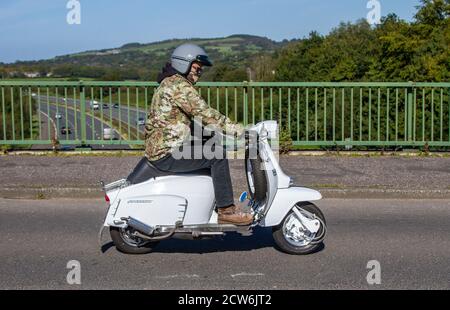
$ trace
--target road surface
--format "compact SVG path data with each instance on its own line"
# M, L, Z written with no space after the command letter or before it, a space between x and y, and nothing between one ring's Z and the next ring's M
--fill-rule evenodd
M105 201L60 199L48 200L22 200L2 199L0 203L0 289L223 289L441 289L450 289L450 202L446 200L404 200L326 199L318 203L327 218L328 230L325 246L320 252L306 256L294 256L285 254L274 249L270 229L258 229L250 238L231 233L221 239L195 241L183 240L169 240L160 243L154 253L136 256L119 253L110 242L108 234L104 235L103 254L97 244L97 232L105 211ZM66 281L67 272L66 265L72 259L81 263L81 285L68 285ZM366 279L368 271L367 264L370 260L379 260L381 267L381 285L369 285Z

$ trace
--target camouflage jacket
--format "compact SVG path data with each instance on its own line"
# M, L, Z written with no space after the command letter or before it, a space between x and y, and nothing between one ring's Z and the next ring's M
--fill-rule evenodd
M243 126L234 123L228 118L215 109L210 108L191 83L185 78L177 74L172 76L165 78L155 92L152 101L147 118L145 128L145 156L152 161L160 159L182 145L184 141L187 141L191 135L191 121L195 118L200 118L204 126L210 125L224 132L228 135L241 135L244 131Z

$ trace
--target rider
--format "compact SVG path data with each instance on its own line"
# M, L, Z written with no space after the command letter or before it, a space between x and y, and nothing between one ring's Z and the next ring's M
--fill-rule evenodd
M228 159L207 156L202 152L200 159L195 158L180 158L173 156L191 136L190 127L194 119L200 118L203 126L212 126L229 135L241 136L245 129L240 125L234 123L228 118L209 106L199 94L194 85L200 77L204 66L213 66L207 54L201 47L193 44L182 44L173 51L170 63L167 63L158 77L159 86L154 94L145 126L145 140L146 146L145 155L152 164L162 171L177 172L192 172L204 169L210 169L218 211L218 222L222 224L249 225L253 219L252 215L245 212L239 207L234 204L233 192L229 168Z

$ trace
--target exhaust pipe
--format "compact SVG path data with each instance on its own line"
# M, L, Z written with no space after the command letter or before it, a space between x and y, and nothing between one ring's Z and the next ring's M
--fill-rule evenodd
M134 218L130 217L126 219L128 226L129 226L142 233L149 236L153 234L154 230L154 228Z
M162 240L167 239L173 236L178 228L182 226L182 222L176 222L174 227L166 234L161 236L151 237L150 237L154 232L155 231L154 227L152 227L134 218L130 217L126 218L121 219L127 221L128 226L132 227L133 228L137 231L136 234L140 237L149 240L159 241Z

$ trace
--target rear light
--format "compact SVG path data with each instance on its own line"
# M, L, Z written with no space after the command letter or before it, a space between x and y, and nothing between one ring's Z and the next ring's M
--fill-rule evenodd
M106 193L104 197L106 202L109 203L110 201L110 200L107 194Z

